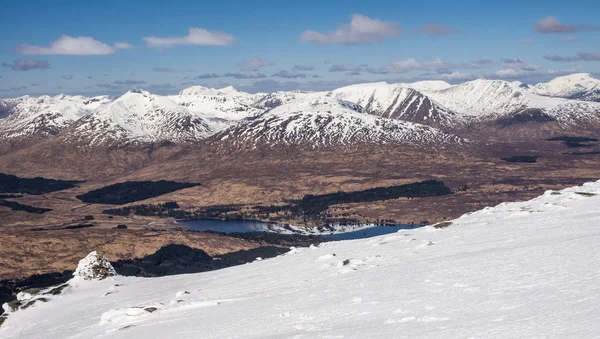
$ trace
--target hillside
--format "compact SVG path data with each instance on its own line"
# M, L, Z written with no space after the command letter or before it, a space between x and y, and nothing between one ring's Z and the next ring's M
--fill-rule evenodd
M428 125L435 127L453 127L458 126L462 123L457 118L454 112L433 101L428 97L414 88L408 87L412 84L388 84L384 82L371 83L352 85L336 89L328 95L333 97L353 102L364 107L366 111L371 114L387 118L412 122ZM446 87L445 85L425 83L416 83L415 87L420 88L437 89Z
M63 142L72 143L81 143L86 146L111 145L121 145L133 143L143 143L165 141L180 143L200 140L213 133L208 122L167 98L162 96L154 95L142 90L131 90L115 100L80 119L61 134L60 138Z
M463 143L465 140L430 127L409 122L377 117L366 113L361 106L347 101L324 97L313 99L309 97L276 107L257 117L245 120L211 138L210 142L231 142L235 144L245 146L266 144L271 145L304 144L314 147L363 143L385 144L390 143L407 143L421 145L436 145L440 146Z
M598 248L600 213L596 207L600 202L600 181L560 191L547 192L542 196L527 202L503 204L463 216L438 228L431 226L363 240L328 243L315 247L294 249L281 257L214 272L149 279L116 277L98 281L73 280L61 295L50 297L48 301L9 315L0 332L3 338L89 338L101 336L110 338L165 337L169 336L219 338L242 335L253 338L274 337L337 337L354 338L377 337L445 338L466 337L504 338L509 337L563 337L594 338L600 329L596 320L600 307Z

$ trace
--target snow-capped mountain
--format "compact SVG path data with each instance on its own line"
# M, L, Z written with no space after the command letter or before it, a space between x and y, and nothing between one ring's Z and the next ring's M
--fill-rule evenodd
M444 81L438 80L425 80L427 81L422 81L410 83L399 83L401 86L415 89L416 90L422 92L434 91L443 90L452 87L452 85Z
M257 117L247 119L226 130L215 135L212 141L225 141L244 146L262 144L272 145L279 144L306 144L314 146L349 145L359 143L392 143L433 144L444 145L465 142L460 138L427 126L398 120L383 118L367 114L361 106L351 102L329 97L320 97L315 99L311 98L295 101L275 108Z
M200 86L193 86L183 90L177 95L168 96L168 98L196 114L211 123L216 130L222 130L232 125L235 121L262 113L264 110L254 106L255 101L265 93L251 94L239 91L231 86L219 89L208 88Z
M600 181L560 191L550 191L530 201L502 204L471 213L443 224L403 230L374 238L324 243L306 248L293 248L282 256L222 270L157 278L111 277L98 281L70 282L59 295L51 295L27 308L9 314L0 330L2 338L33 338L46 339L79 338L229 338L234 337L269 338L583 338L597 338L600 331L600 268L598 240L600 236Z
M42 137L57 134L78 119L112 100L107 96L100 96L91 98L80 96L71 96L62 94L53 97L47 96L34 97L26 96L13 99L0 100L0 138L12 139L13 138L26 138L36 136Z
M574 124L600 120L600 103L573 100L541 96L530 89L530 87L520 82L510 82L499 80L489 80L479 79L450 87L444 90L427 92L427 95L440 104L468 119L475 120L492 120L500 117L525 111L535 109L563 124Z
M459 124L455 113L430 99L430 98L412 87L407 87L412 85L418 88L427 88L431 89L446 88L448 84L443 82L426 82L410 84L389 84L385 82L379 82L377 83L369 83L346 86L332 91L329 95L333 97L353 102L363 106L368 113L386 118L395 119L419 123L437 127L454 127Z
M540 83L532 87L538 94L546 96L572 99L586 101L595 101L600 102L600 80L593 78L591 74L587 73L578 73L559 77L558 77L546 83Z
M209 123L194 113L179 105L166 97L152 94L143 90L131 90L115 100L80 119L66 130L59 136L63 141L83 143L90 146L105 145L117 145L144 142L170 141L178 143L202 140L214 132Z
M317 99L315 98L321 97L327 94L327 92L311 92L295 90L296 91L279 91L270 93L263 96L255 102L255 106L262 109L267 110L292 102L296 100L308 100L312 98Z

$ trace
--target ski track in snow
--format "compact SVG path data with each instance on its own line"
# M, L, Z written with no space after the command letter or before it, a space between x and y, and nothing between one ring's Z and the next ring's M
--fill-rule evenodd
M549 192L528 202L506 203L462 216L447 228L439 229L430 226L367 239L326 243L308 248L297 248L279 257L212 272L156 278L115 277L100 281L81 281L46 303L40 303L11 315L0 329L1 338L372 338L597 338L600 334L600 248L600 181L556 192ZM153 313L143 310L150 307L157 308Z

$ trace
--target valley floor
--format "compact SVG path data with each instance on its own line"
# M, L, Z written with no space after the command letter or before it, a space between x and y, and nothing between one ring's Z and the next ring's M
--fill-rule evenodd
M75 281L61 295L10 315L0 330L1 338L267 338L396 338L400 337L421 338L533 338L597 338L600 334L600 324L597 320L600 309L600 211L600 181L560 191L549 191L531 201L516 203L506 203L462 216L445 228L426 227L371 239L328 243L315 247L296 249L280 257L213 272L151 279L115 277L100 281ZM143 309L154 307L153 313Z

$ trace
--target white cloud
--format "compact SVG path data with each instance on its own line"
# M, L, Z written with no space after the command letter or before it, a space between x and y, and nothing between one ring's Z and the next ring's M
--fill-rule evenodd
M194 45L217 46L223 46L232 44L236 39L231 35L226 33L215 31L211 31L200 28L190 28L188 36L180 37L169 37L163 38L151 36L149 37L143 37L143 39L146 43L148 47L160 49L164 49L178 45Z
M323 45L346 45L369 44L375 42L381 42L387 37L396 36L400 34L400 24L393 22L388 22L377 19L373 19L360 14L356 14L352 16L350 24L341 25L333 32L324 33L308 30L303 32L300 37L301 41L315 43Z
M25 55L107 55L115 53L117 49L130 48L131 46L126 43L117 43L114 47L90 37L83 36L77 37L73 37L66 35L62 35L59 39L51 43L49 47L43 47L25 44L20 45L17 50L17 53Z
M262 73L256 72L249 72L245 73L235 72L228 72L223 75L223 77L232 77L238 79L257 79L266 78L266 75Z
M114 44L114 48L117 49L130 49L134 47L131 44L122 42L118 42Z
M552 16L548 16L538 21L534 26L534 28L537 32L545 34L554 33L574 33L584 31L593 31L600 30L599 27L587 24L567 24L563 23L557 18Z
M244 70L257 70L261 68L268 67L275 65L275 63L271 61L265 60L257 56L255 56L250 59L239 63L237 65L238 68Z
M290 79L295 78L305 78L306 74L299 71L293 70L282 70L272 75L274 77L278 77Z

